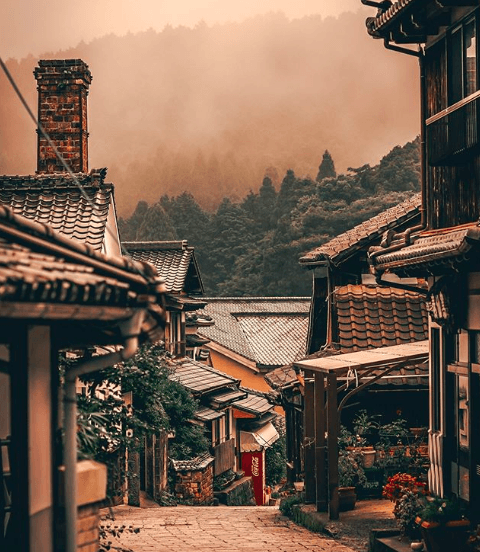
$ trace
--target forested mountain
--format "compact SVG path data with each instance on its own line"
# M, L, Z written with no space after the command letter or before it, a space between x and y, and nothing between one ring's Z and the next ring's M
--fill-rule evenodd
M313 16L290 20L279 12L248 19L241 23L228 23L209 26L201 23L194 28L167 27L161 32L150 31L122 36L109 35L65 51L44 53L41 58L82 58L89 66L93 76L88 102L90 168L108 167L107 179L115 184L117 209L122 216L129 216L140 198L154 204L163 194L176 197L183 191L191 192L201 206L212 211L217 209L225 196L238 201L252 188L257 194L266 171L277 189L288 169L293 169L298 177L316 176L323 151L327 148L340 171L369 162L377 162L393 145L411 140L419 131L418 94L404 94L405 89L418 86L418 64L413 57L397 55L382 48L367 35L363 10L359 13L345 13L337 18ZM36 171L36 130L0 70L0 174L28 174ZM22 60L8 60L7 64L35 114L36 110L36 81L31 74L39 58L28 57Z
M141 200L131 217L126 220L120 219L120 233L123 240L157 240L186 239L195 249L207 295L235 296L240 295L278 296L287 295L311 295L311 274L299 266L298 259L302 254L384 210L397 204L419 190L420 175L419 138L401 147L395 147L376 166L365 165L337 175L334 160L327 150L323 155L316 180L298 177L289 169L277 189L268 175L264 178L258 192L249 192L241 201L235 202L226 196L213 214L203 209L189 191L173 197L164 194L153 206Z

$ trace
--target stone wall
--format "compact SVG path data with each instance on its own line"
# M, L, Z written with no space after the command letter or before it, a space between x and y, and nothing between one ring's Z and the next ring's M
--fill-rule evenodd
M214 502L213 485L213 468L214 458L209 455L205 455L188 461L172 461L172 469L175 479L174 493L177 499L195 505L210 505Z
M256 505L252 481L252 477L242 477L242 478L234 482L226 488L215 493L215 498L217 498L220 503L230 506L244 506L248 505L252 506Z

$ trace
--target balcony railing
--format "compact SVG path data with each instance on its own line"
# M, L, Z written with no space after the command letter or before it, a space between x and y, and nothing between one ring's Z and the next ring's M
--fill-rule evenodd
M447 165L454 165L464 162L464 158L480 148L480 137L479 133L480 127L478 119L480 112L480 95L476 94L427 120L427 140L429 164L434 166Z

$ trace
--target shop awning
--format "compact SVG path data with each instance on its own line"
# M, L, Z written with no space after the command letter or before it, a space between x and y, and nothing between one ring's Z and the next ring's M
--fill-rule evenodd
M240 448L241 452L245 452L260 451L270 446L280 437L277 431L271 422L268 423L255 430L249 431L240 431Z

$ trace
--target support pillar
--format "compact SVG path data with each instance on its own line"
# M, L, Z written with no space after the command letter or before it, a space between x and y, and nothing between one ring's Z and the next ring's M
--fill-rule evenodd
M327 511L328 495L326 465L326 430L325 391L325 375L317 373L315 375L314 401L315 415L315 462L316 484L316 508L318 512L323 512Z
M327 375L327 427L328 467L328 479L329 501L328 507L329 519L334 520L339 518L338 472L338 424L337 401L337 379L336 374L331 373Z
M315 503L316 497L315 458L315 437L314 396L314 380L311 372L305 371L304 420L304 459L305 481L305 503Z

